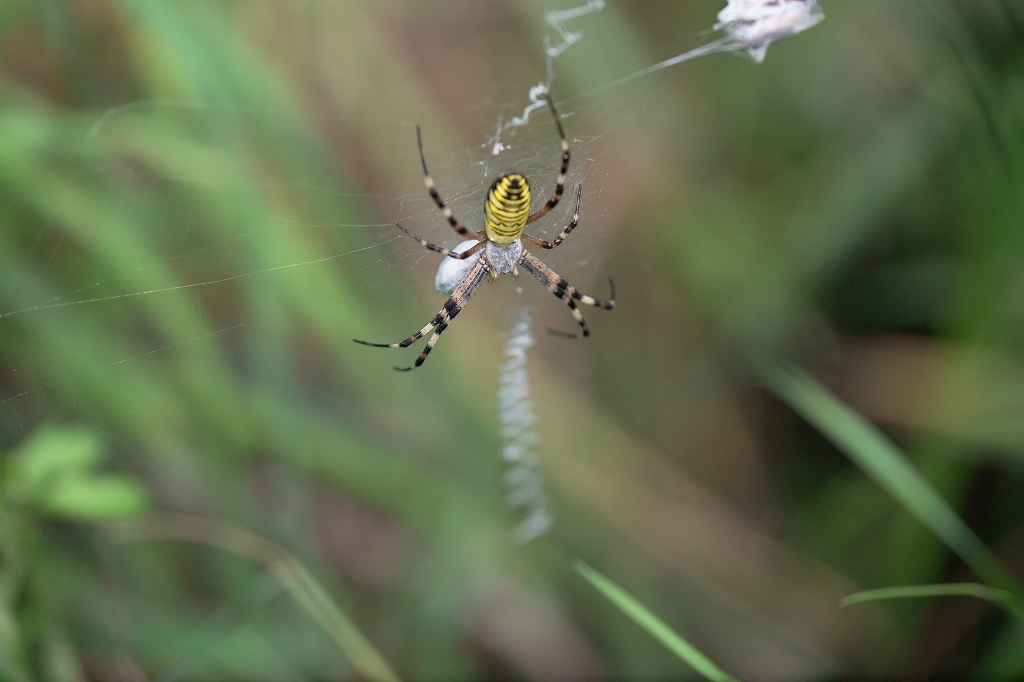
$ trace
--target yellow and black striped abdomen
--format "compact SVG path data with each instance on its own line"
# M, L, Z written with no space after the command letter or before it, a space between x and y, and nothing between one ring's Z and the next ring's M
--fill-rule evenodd
M493 184L488 193L485 204L485 226L487 238L495 244L506 245L513 243L519 238L526 224L531 205L531 193L527 179L521 174L513 172L499 177Z

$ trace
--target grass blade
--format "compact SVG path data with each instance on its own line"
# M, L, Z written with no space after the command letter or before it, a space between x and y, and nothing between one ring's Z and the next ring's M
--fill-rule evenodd
M737 682L735 678L722 670L706 656L677 634L641 603L613 582L583 562L577 561L574 566L575 570L615 605L668 649L706 678L715 682Z
M287 592L325 632L351 663L361 677L374 682L399 682L398 678L382 657L324 589L298 560L283 548L246 530L228 523L202 517L164 513L112 524L107 528L109 538L117 544L147 540L172 540L211 545L250 559L265 566Z
M1012 599L1012 594L1005 590L989 587L976 583L953 583L949 584L937 584L902 586L875 589L854 593L840 600L839 605L843 607L859 603L880 600L892 599L943 596L972 596L998 603L1005 602Z
M1015 609L1020 607L1021 587L1012 574L992 553L946 501L917 470L899 448L875 426L842 402L813 378L794 365L770 369L765 378L766 386L816 428L841 450L866 474L885 490L910 513L934 533L988 584L1005 589L1014 595Z

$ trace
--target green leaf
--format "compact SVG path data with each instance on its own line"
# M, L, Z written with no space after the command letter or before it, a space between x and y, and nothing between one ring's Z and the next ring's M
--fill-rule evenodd
M952 583L950 584L939 584L900 586L869 590L855 593L840 600L839 605L843 607L859 603L878 600L943 596L972 596L999 603L1008 601L1013 598L1012 594L1005 590L989 587L976 583Z
M642 604L616 584L583 562L577 561L574 565L575 570L615 605L668 649L706 678L715 682L737 682L735 678L721 669L707 657L674 631Z
M765 384L795 411L812 424L909 512L934 533L987 582L1019 595L1022 589L1013 574L1000 562L954 510L918 471L897 446L881 431L833 395L823 386L796 366L771 368L765 377Z
M127 476L115 475L101 476L67 476L61 479L40 502L40 506L49 514L77 521L102 521L136 515L145 511L150 507L150 497L145 488L135 480Z
M67 475L78 475L100 463L104 454L104 446L94 431L83 427L45 426L39 429L15 450L8 465L6 486L9 494L20 501L29 502L41 495L60 478Z

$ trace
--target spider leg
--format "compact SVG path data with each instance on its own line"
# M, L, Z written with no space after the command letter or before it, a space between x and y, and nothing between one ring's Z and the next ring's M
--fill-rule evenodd
M353 339L354 343L381 348L404 348L409 346L417 341L436 327L442 321L442 316L439 312L426 326L416 333L400 342L387 344L369 342L357 339Z
M570 159L570 152L569 145L559 118L557 111L549 93L547 97L548 106L551 112L561 139L561 166L554 192L547 203L527 218L527 224L534 222L548 213L558 204L563 193Z
M581 182L578 187L576 204L574 214L572 219L568 226L551 242L539 239L523 232L522 239L536 246L547 249L553 249L562 243L563 240L574 230L578 223L581 200L582 184Z
M385 344L374 343L353 339L357 343L374 347L393 348L406 348L433 330L434 332L423 351L411 367L394 367L399 371L408 371L423 364L427 356L436 344L441 333L447 328L462 309L479 286L489 266L482 257L469 271L439 312L426 326L410 337L397 343Z
M580 326L583 336L589 336L589 329L575 301L578 301L583 304L608 310L613 309L615 304L614 295L614 286L609 277L612 289L611 298L607 301L600 301L579 292L550 268L530 253L525 252L521 263L524 268L545 285L550 292L567 304L574 318Z
M568 333L555 329L549 327L544 330L550 335L561 338L572 339L578 339L580 338L579 334L573 333Z
M463 236L474 239L482 239L483 235L472 231L461 224L454 216L451 210L442 199L428 170L423 149L421 131L417 124L417 140L426 189L452 227L454 229Z
M413 365L404 367L394 366L395 371L407 372L422 365L426 358L438 341L440 336L445 330L449 323L445 322L441 322L428 341L422 352L418 357ZM459 309L455 309L455 314L457 314Z
M460 260L465 259L479 251L485 245L486 241L481 241L468 249L460 253L456 253L449 249L430 243L416 235L400 224L396 222L396 226L421 244L421 245L429 250L437 252L445 256Z

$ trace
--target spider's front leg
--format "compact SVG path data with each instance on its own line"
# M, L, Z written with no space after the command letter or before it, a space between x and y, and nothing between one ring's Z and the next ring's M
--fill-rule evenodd
M400 342L388 344L375 343L354 339L356 343L374 347L391 348L404 348L410 346L428 333L433 332L424 349L412 366L404 367L393 367L398 371L408 371L422 365L441 335L466 304L481 282L489 266L482 257L469 271L439 312L428 324L416 333Z
M589 336L589 329L576 303L578 301L583 304L608 310L614 309L615 303L614 285L609 277L611 288L611 298L606 301L601 301L581 293L560 276L533 255L525 251L520 262L525 270L541 281L550 292L567 304L574 318L581 327L583 336Z

